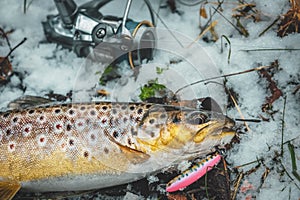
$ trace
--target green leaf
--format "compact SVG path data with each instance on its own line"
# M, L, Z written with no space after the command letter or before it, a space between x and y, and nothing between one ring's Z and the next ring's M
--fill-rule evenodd
M162 74L164 70L163 68L157 67L156 68L156 73L158 74Z
M143 101L151 97L154 97L155 96L155 92L160 91L166 89L166 86L158 83L158 79L157 78L154 80L149 80L147 84L146 84L141 88L141 92L139 96L142 101Z
M99 79L99 84L105 86L108 81L118 78L122 77L121 76L118 72L117 70L117 66L110 65L106 67L106 68ZM96 74L101 74L98 72L96 72Z

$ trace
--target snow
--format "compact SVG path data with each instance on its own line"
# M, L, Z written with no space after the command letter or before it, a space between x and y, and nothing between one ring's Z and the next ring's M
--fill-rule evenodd
M300 49L300 34L291 34L282 38L276 36L276 24L261 37L257 36L280 15L284 14L289 8L288 1L254 0L256 7L261 13L262 22L255 22L251 19L242 19L242 23L249 32L249 37L242 36L227 22L218 13L213 18L219 22L215 29L219 36L225 35L230 39L232 52L229 65L227 59L229 47L223 47L225 52L221 53L221 41L206 43L200 40L189 49L182 49L158 19L161 46L154 60L142 67L136 82L132 78L133 73L125 62L121 64L122 79L118 82L109 83L105 89L113 94L104 100L125 101L138 100L139 88L151 79L158 77L159 82L164 84L173 91L195 81L214 76L242 71L260 66L266 66L278 58L280 70L274 74L273 79L287 98L284 123L284 142L289 141L295 146L296 162L299 169L300 163L299 133L300 109L300 92L292 94L296 87L300 82L300 66L299 51L255 51L247 52L243 50L254 49L283 48ZM13 0L1 0L0 5L0 26L7 31L13 29L13 33L8 35L12 46L18 44L25 36L28 40L15 51L10 59L14 70L23 74L23 80L16 76L12 76L9 83L0 87L0 108L5 108L9 102L23 95L32 95L43 96L50 91L61 94L67 94L70 90L78 91L83 87L89 87L104 88L96 84L99 76L94 73L105 69L88 66L92 72L86 77L85 58L79 58L73 53L54 44L47 43L42 29L41 21L45 21L47 14L53 14L57 12L54 3L50 1L34 0L30 5L25 15L23 11L23 1ZM228 77L227 86L232 88L239 95L238 103L245 118L259 118L259 114L270 119L270 122L248 123L251 131L240 135L240 143L234 145L232 149L227 152L227 159L230 168L263 158L265 166L261 166L257 171L244 178L257 189L260 185L261 178L266 167L271 169L262 187L256 190L238 194L238 199L244 199L249 192L256 199L299 199L300 191L294 184L300 185L298 180L292 175L293 182L283 171L282 164L288 173L292 174L292 164L287 144L283 145L284 156L276 158L281 162L274 162L275 152L281 152L282 121L284 102L283 96L274 102L273 109L279 111L273 115L274 119L261 111L261 105L265 103L265 98L271 95L267 81L259 76L257 72ZM182 39L185 47L199 35L199 6L189 7L177 4L179 10L184 12L182 16L172 13L167 9L160 9L159 13L163 20L178 38ZM200 98L209 95L216 96L217 101L224 106L227 98L222 89L211 84L205 85L201 83L188 88L180 93L182 99ZM237 6L236 1L225 1L222 14L232 21L232 9ZM147 13L139 12L141 4L133 6L131 18L143 19L148 18ZM90 96L85 96L97 91L93 89L87 93L74 94L78 100L90 100ZM231 108L225 111L231 118L241 118L235 108ZM4 40L1 40L0 51L1 56L6 55L9 51ZM169 64L170 59L183 58L183 62L176 64ZM167 69L161 75L155 74L156 66ZM127 193L124 199L138 198L135 194ZM154 9L158 11L159 1L151 1ZM241 169L245 172L258 163L245 166ZM113 13L120 13L116 6L114 10L106 10ZM208 4L204 6L208 12L210 7L215 4ZM19 88L20 84L26 87L25 92ZM75 2L79 4L87 1L81 0ZM201 26L206 22L201 18ZM237 122L238 126L242 126L242 122ZM150 179L156 181L155 177Z

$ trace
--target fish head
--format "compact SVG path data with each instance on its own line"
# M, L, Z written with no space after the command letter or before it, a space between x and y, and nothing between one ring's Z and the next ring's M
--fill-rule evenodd
M172 109L171 107L165 107L152 112L150 112L144 117L140 126L139 137L137 141L140 145L141 151L147 151L148 154L160 152L158 153L164 152L175 157L181 160L206 154L212 151L213 148L217 146L222 146L230 142L236 133L233 129L235 124L233 120L221 113L202 110L197 110L181 108Z

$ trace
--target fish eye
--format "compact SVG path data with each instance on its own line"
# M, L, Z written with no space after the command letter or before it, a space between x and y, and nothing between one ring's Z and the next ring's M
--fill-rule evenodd
M199 112L195 112L191 113L191 114L187 116L187 122L190 124L196 125L205 123L208 117L204 114Z

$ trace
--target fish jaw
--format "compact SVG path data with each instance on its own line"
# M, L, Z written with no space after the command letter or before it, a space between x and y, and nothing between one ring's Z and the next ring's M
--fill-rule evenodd
M235 122L227 116L224 116L218 119L213 119L209 121L206 123L199 125L199 130L196 134L193 140L196 143L200 143L204 141L204 140L208 140L225 141L220 144L223 144L228 143L228 139L225 138L231 138L235 135L235 131L233 129Z
M215 147L223 148L225 145L231 142L232 138L236 135L236 131L234 130L235 122L230 118L226 116L220 116L220 118L214 118L209 121L201 126L200 126L198 131L194 136L192 145L188 150L186 155L190 155L197 154L197 156L202 156L211 153L215 150Z
M160 130L158 136L154 138L138 138L137 141L141 150L146 152L150 155L159 155L156 157L160 157L162 153L168 154L170 159L177 160L182 160L188 158L194 158L211 152L212 149L217 146L222 146L230 142L236 133L233 129L235 124L233 120L226 116L219 113L213 113L205 111L193 111L189 110L187 111L182 111L168 114L169 117L164 124L160 124L159 129ZM174 118L180 118L180 120L174 120ZM202 119L198 119L199 115Z

